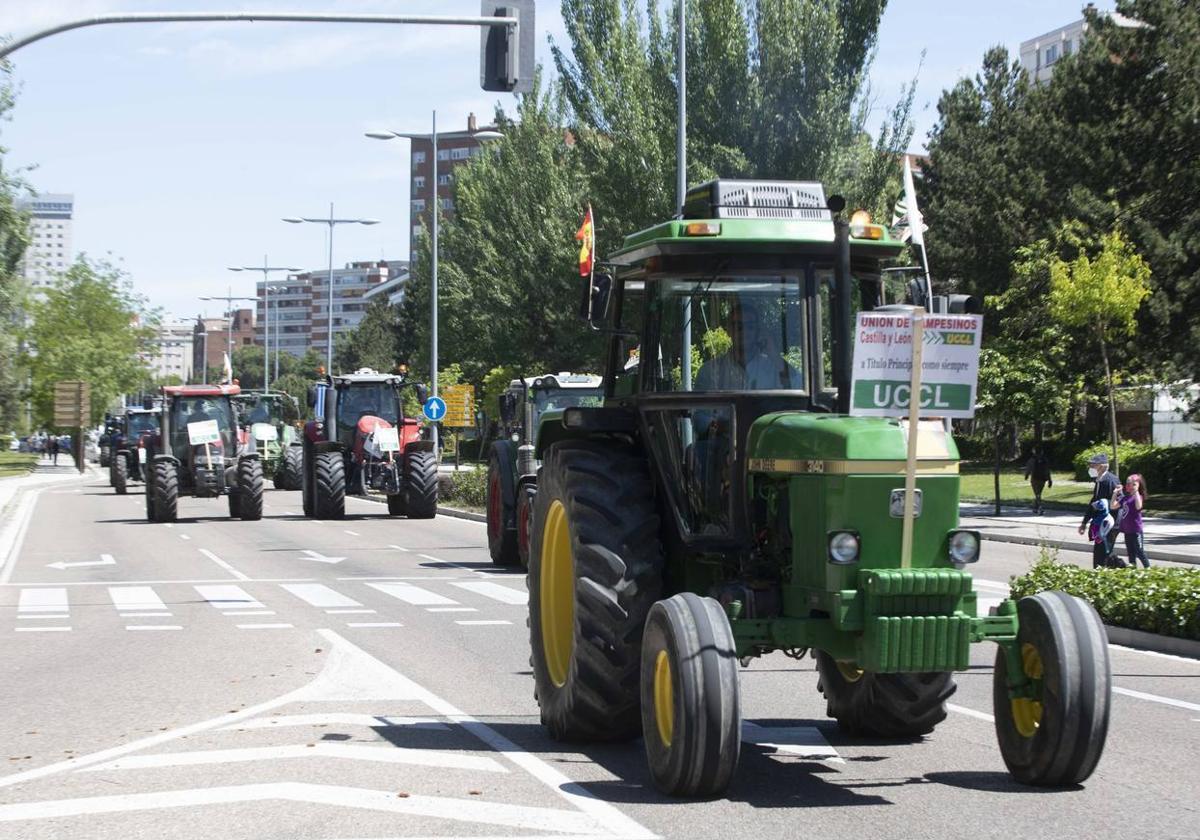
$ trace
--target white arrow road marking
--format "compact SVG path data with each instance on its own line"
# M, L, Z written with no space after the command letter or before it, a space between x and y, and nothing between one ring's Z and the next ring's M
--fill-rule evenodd
M62 570L70 568L98 566L115 565L116 561L111 554L100 554L100 560L92 561L62 562L64 561L47 564L47 567Z
M504 603L519 605L526 605L528 601L528 593L524 591L519 591L496 583L479 581L469 581L467 582L451 582L451 585L473 592Z
M317 743L311 746L296 745L192 751L150 755L133 756L86 768L82 772L189 766L310 757L339 758L361 761L504 773L510 772L492 758L456 754L444 751L390 746L380 747L333 743Z
M330 557L313 550L303 550L303 554L308 555L299 559L309 560L319 562L331 564L336 564L346 559L346 557Z
M779 753L835 763L845 763L834 748L830 745L817 727L807 726L777 727L765 727L743 720L742 729L742 742L775 749Z
M432 718L412 717L380 716L356 713L312 713L310 714L284 715L256 719L221 728L222 730L271 729L284 727L305 726L351 725L371 728L394 727L408 727L422 729L449 730L447 725Z

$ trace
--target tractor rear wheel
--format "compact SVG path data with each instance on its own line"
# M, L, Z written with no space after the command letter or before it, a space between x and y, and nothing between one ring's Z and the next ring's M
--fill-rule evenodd
M110 483L113 487L118 495L125 495L127 491L128 471L128 463L124 453L117 453L116 457L112 458L110 462Z
M154 497L153 501L155 521L162 523L175 522L177 518L177 507L179 491L179 482L176 464L170 460L156 461L153 466L153 487Z
M405 496L402 492L397 494L387 495L387 501L388 513L392 516L402 516L406 514L405 500Z
M314 504L313 499L315 487L315 453L309 452L306 446L304 452L301 477L302 507L304 515L308 517L314 517Z
M520 564L525 570L529 567L530 542L533 526L533 507L536 494L536 486L526 483L519 487L517 497L516 519L517 527L517 552Z
M238 514L243 521L261 521L263 508L264 479L261 460L254 458L244 458L239 461L237 470L238 500Z
M662 588L663 559L652 483L645 457L620 444L572 441L551 445L543 464L536 502L536 530L532 536L528 577L531 659L542 722L554 739L580 741L626 740L639 736L642 728L639 688L642 634L646 619Z
M405 500L404 505L406 515L411 519L429 519L436 516L438 501L438 481L436 457L433 452L408 452L404 458L403 471Z
M736 646L728 618L717 600L685 592L655 603L649 614L643 637L641 656L641 709L643 738L652 778L659 791L671 796L714 797L725 791L737 767L741 742L741 719Z
M342 453L338 451L325 451L316 454L313 472L312 500L313 514L317 519L343 519L345 508L345 471Z
M1009 697L1006 653L998 648L993 680L994 718L1001 754L1013 778L1026 784L1046 787L1073 786L1087 779L1097 766L1106 741L1111 701L1111 672L1106 634L1099 616L1089 603L1061 591L1048 591L1020 599L1017 604L1019 628L1016 640L1025 676L1030 680L1030 696Z
M148 464L144 466L146 480L145 483L145 499L146 515L147 521L156 522L156 513L154 501L156 492L155 489L155 471L152 464Z
M284 448L279 467L274 478L275 489L293 491L302 489L303 452L301 446L289 445Z
M519 561L516 529L512 527L514 520L514 500L509 489L512 485L511 467L508 463L502 462L497 452L493 451L489 459L487 475L487 534L489 553L493 564L500 566L515 566Z
M837 661L823 651L818 651L816 657L819 676L818 688L827 699L827 714L836 719L841 729L854 735L869 735L887 738L912 738L928 734L947 716L946 701L957 689L950 672L906 673L878 673L861 671L851 665Z

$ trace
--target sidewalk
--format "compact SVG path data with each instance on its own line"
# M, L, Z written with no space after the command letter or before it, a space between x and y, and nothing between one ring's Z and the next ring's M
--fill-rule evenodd
M1003 507L1000 518L993 515L994 506L990 504L965 503L960 505L960 522L963 527L979 530L983 539L1031 545L1044 544L1066 550L1091 552L1091 544L1077 532L1082 516L1082 505L1079 512L1048 511L1042 516L1033 515L1028 508ZM1144 542L1147 555L1151 561L1157 560L1200 565L1200 520L1148 517L1144 521ZM1117 555L1126 556L1123 537L1117 536Z
M4 513L5 509L18 492L30 488L72 479L99 475L94 464L87 462L88 473L82 474L78 472L69 456L60 455L56 466L50 458L44 456L39 459L33 471L26 475L0 478L0 514Z

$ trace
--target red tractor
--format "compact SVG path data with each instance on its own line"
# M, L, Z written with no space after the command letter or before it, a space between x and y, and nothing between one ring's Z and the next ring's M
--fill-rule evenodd
M314 418L305 425L303 445L303 508L306 515L318 519L335 519L344 516L346 493L365 496L373 490L386 495L389 514L431 519L437 511L437 464L432 441L426 438L419 420L403 416L402 388L414 387L419 402L425 399L425 385L407 382L402 375L380 373L364 368L350 374L329 376L309 389L308 400Z

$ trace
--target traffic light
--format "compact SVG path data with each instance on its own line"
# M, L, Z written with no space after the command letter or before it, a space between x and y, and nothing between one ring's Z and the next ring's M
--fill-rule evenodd
M982 307L982 302L980 298L972 295L962 294L953 294L948 296L948 310L950 314L981 314L983 310Z
M519 33L514 41L512 28L505 26L481 26L480 76L481 86L484 90L518 93L532 92L534 72L535 0L481 0L481 17L515 17L519 19Z

